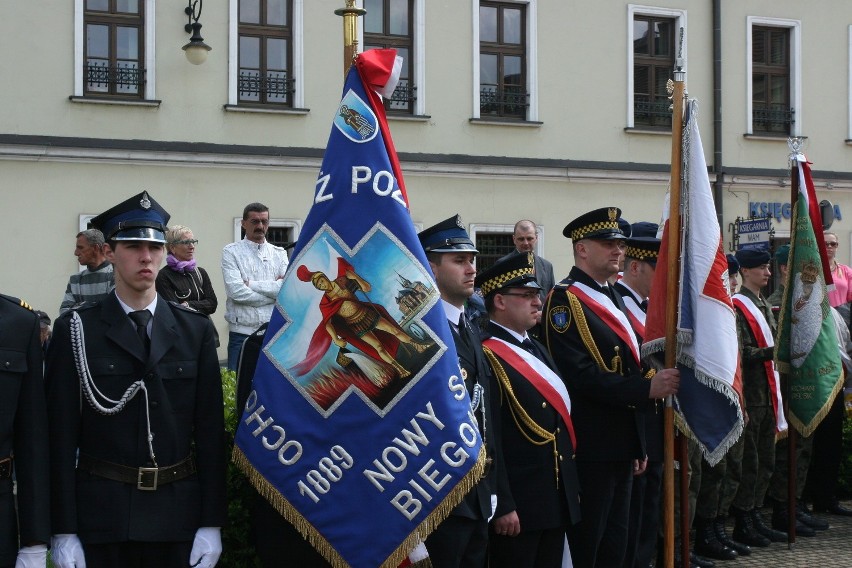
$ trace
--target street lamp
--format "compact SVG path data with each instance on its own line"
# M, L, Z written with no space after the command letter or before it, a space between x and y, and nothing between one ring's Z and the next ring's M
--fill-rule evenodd
M200 30L202 26L198 21L201 15L203 3L202 0L188 0L188 4L184 11L188 18L188 22L185 26L185 31L192 34L188 43L181 48L185 51L187 60L194 65L199 65L206 61L208 53L212 48L206 44L200 34Z

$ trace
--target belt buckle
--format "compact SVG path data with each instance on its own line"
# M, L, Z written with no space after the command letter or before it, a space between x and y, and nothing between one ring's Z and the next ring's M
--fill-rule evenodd
M158 478L159 468L140 467L138 468L137 489L145 491L153 491L157 489L158 485Z

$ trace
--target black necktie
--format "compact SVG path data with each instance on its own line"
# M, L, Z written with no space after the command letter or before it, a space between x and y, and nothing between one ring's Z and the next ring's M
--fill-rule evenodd
M133 311L128 314L135 324L137 333L144 348L146 354L149 352L150 342L147 331L147 326L153 315L146 309L146 310Z
M644 311L646 312L648 307L648 299L644 300L640 303L640 308Z
M538 358L538 354L535 346L529 338L525 338L521 343L523 348L534 356Z
M467 347L471 349L473 348L472 331L466 317L463 311L460 315L458 325L458 329L460 337Z

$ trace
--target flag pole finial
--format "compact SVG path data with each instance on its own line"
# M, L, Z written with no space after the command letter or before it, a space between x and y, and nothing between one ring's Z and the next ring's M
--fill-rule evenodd
M343 17L343 64L344 78L358 51L358 17L368 13L365 9L356 7L356 0L346 0L346 7L334 10L335 14Z
M797 159L797 156L803 154L803 150L805 143L806 137L793 136L795 137L789 137L787 141L788 148L790 149L790 160L791 162Z

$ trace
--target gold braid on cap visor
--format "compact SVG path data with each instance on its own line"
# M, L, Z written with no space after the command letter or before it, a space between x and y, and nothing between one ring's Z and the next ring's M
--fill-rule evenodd
M658 256L658 252L654 251L650 251L639 248L628 246L625 251L625 256L628 257L635 258L639 260L656 259Z
M517 278L529 275L529 276L533 276L533 267L528 267L515 270L502 274L483 283L481 287L481 291L483 295L486 295L493 291L502 287L506 283Z
M617 221L601 221L603 222L598 222L576 229L571 232L571 239L575 241L587 237L589 234L604 230L620 230Z

